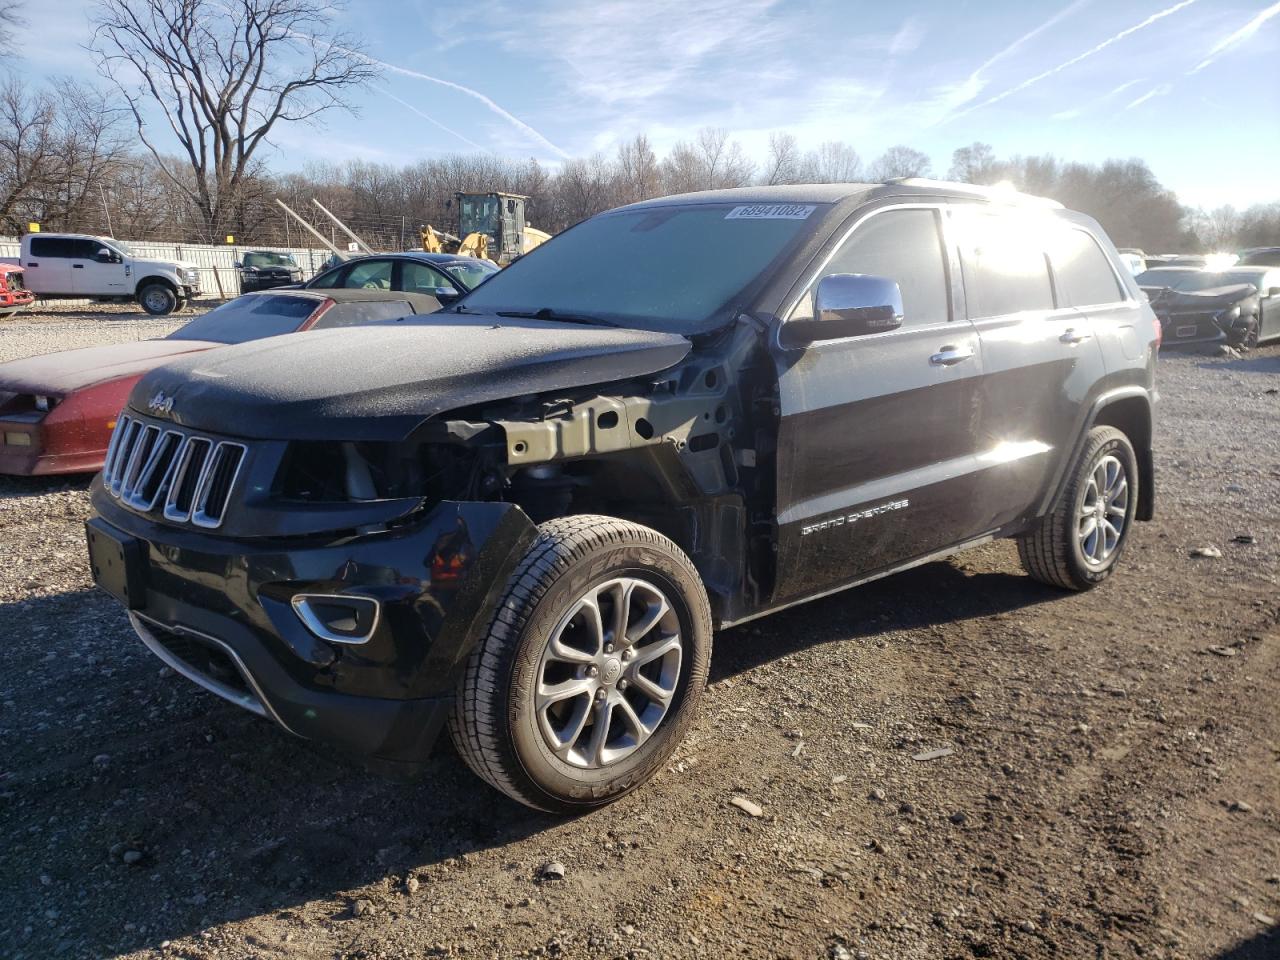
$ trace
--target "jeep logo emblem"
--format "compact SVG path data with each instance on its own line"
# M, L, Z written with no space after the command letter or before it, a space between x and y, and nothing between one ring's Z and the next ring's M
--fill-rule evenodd
M162 391L155 394L148 403L148 410L153 414L160 414L167 415L171 413L174 402L172 397L167 397Z
M610 684L617 680L622 670L622 666L619 660L611 658L605 664L602 676L603 681L607 684Z

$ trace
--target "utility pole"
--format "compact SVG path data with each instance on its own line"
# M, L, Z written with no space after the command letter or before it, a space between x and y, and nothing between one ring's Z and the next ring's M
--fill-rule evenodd
M316 199L312 197L312 203L319 209L361 249L370 254L375 253L362 239L353 232L338 218Z
M406 220L404 215L401 215L400 220L401 218L400 244L399 250L404 252L405 248Z
M105 188L100 183L100 193L109 236L115 239L110 217L109 209L105 193Z

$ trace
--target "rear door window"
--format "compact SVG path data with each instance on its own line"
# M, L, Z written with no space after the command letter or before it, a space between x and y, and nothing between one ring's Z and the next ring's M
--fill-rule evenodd
M408 301L398 300L343 302L336 303L322 314L315 323L313 329L320 329L361 325L378 321L391 320L413 315L415 311Z
M1045 245L1047 225L1043 219L1030 216L1020 211L994 212L978 209L961 209L953 211L964 281L969 319L997 317L1028 311L1049 311L1056 307L1049 273Z
M368 260L354 264L341 286L350 289L377 289L388 290L392 289L392 278L393 262L389 260Z
M944 262L944 250L938 228L937 213L931 209L900 209L874 214L859 224L823 269L792 312L789 319L807 319L813 316L813 294L817 284L823 277L839 274L862 274L888 278L898 283L902 295L905 327L947 322L950 316L947 278Z
M1055 231L1050 249L1050 256L1061 296L1065 304L1077 307L1084 307L1115 303L1125 299L1125 293L1116 277L1110 261L1095 239L1084 230L1069 228Z
M32 237L30 244L30 252L33 257L54 258L70 258L72 254L74 241L70 238L54 237Z

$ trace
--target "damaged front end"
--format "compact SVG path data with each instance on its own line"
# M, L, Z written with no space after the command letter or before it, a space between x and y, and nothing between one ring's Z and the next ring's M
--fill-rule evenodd
M272 719L299 736L322 740L367 757L414 763L424 760L450 709L461 666L490 621L502 591L544 520L572 514L604 514L645 524L669 536L689 554L702 576L718 619L729 621L768 592L758 574L772 558L773 517L753 515L747 503L771 503L773 388L755 328L744 322L671 368L599 386L570 386L513 398L487 400L421 419L404 434L284 440L228 436L172 417L157 393L146 398L157 409L141 414L138 391L118 425L92 497L96 515L87 525L95 580L127 606L139 635L160 658L206 689Z
M1258 305L1257 289L1251 285L1245 284L1199 291L1181 291L1164 288L1150 297L1151 306L1162 326L1163 344L1167 347L1181 344L1228 343L1234 345L1244 342L1251 322L1256 317Z

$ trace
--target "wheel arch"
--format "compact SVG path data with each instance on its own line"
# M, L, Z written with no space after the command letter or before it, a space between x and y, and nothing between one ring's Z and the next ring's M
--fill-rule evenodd
M1137 387L1110 392L1099 397L1091 409L1078 438L1069 463L1075 462L1090 430L1099 426L1109 426L1119 430L1126 435L1134 449L1139 473L1139 494L1135 518L1140 521L1150 521L1154 516L1155 483L1152 448L1153 428L1152 406L1150 396L1144 388ZM1055 492L1055 500L1069 478L1069 469L1065 473Z
M148 275L138 281L135 287L135 296L140 296L142 290L147 286L158 283L167 287L180 299L182 298L177 286L172 279L162 275Z

